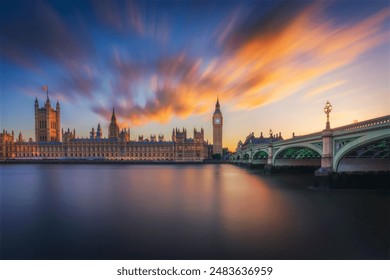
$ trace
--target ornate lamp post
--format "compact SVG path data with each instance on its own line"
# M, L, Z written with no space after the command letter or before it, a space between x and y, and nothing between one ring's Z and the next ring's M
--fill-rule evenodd
M273 169L272 165L273 151L273 146L272 141L273 135L272 129L270 129L269 134L268 150L268 154L267 163L265 166L266 172L270 174L272 173L272 169Z
M332 106L329 101L327 101L325 107L324 106L324 111L327 116L326 129L329 130L330 128L329 115L332 110Z

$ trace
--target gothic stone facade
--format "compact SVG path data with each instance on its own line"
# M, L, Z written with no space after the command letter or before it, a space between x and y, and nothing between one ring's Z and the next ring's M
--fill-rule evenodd
M177 138L177 142L173 141L151 141L148 139L140 141L124 141L120 138L114 139L105 138L99 139L78 138L67 140L63 142L33 142L5 140L0 142L1 148L0 159L93 159L149 161L202 161L208 157L208 143L205 142L202 134L202 138L194 139L190 138L182 139ZM186 134L183 130L177 134ZM196 135L201 132L195 131ZM9 138L8 135L3 138ZM63 136L66 139L65 133Z
M55 111L51 106L49 97L47 94L47 99L43 107L39 108L39 104L37 98L35 101L35 138L36 142L61 142L60 133L60 105L58 101L57 102Z
M164 161L180 162L191 161L202 161L208 158L209 145L204 139L204 132L202 128L200 131L194 129L193 134L193 138L188 138L186 129L180 130L174 129L172 133L172 141L165 141L163 135L159 135L158 140L155 135L151 135L150 139L144 139L143 136L139 136L138 141L130 141L130 129L123 129L120 131L116 123L116 119L114 110L109 127L108 138L103 138L101 128L99 123L96 133L93 127L89 138L77 138L75 130L62 131L61 135L62 139L57 135L60 122L59 109L59 104L57 101L56 111L51 108L49 99L47 99L44 108L39 109L37 99L35 103L35 108L36 142L24 140L21 133L15 142L13 131L12 135L5 131L0 134L0 160L11 159L70 159L107 160Z

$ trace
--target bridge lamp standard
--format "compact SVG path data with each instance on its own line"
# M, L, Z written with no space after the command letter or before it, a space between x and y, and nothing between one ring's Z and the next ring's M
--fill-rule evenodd
M268 151L268 156L267 163L266 167L267 165L271 170L272 164L273 150L272 145L273 135L272 135L273 133L271 128L269 132L270 138L269 136Z
M329 101L327 101L325 107L324 106L324 111L327 116L326 129L330 129L329 115L332 110L332 106Z

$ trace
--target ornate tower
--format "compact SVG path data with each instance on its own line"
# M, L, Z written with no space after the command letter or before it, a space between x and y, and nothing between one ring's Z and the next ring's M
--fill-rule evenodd
M215 106L215 110L212 118L213 128L213 154L220 154L222 157L222 136L223 118L222 114L220 110L220 106L218 97L217 96L217 101Z
M114 108L113 109L113 114L112 112L111 122L109 126L109 133L108 137L111 138L118 138L119 136L119 127L116 122L116 118Z
M96 134L93 126L92 129L90 133L90 139L92 140L96 139Z
M43 107L39 108L39 104L37 98L36 98L34 106L35 118L35 138L36 142L61 142L60 123L60 105L57 100L56 109L52 108L49 97L48 92L47 86L45 86L47 93L47 99Z
M100 123L98 123L96 137L96 139L101 139L103 138L102 131Z

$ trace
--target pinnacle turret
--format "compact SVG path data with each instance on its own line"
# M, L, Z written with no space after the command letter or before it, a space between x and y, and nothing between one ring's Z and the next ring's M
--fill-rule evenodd
M116 122L116 118L115 114L114 107L113 108L111 120L111 122Z
M51 107L51 105L48 92L48 86L44 86L44 89L46 89L47 99L45 105L45 106L50 107Z
M119 136L119 127L116 122L116 118L115 114L114 107L113 108L111 120L111 122L109 126L109 138L118 138Z

